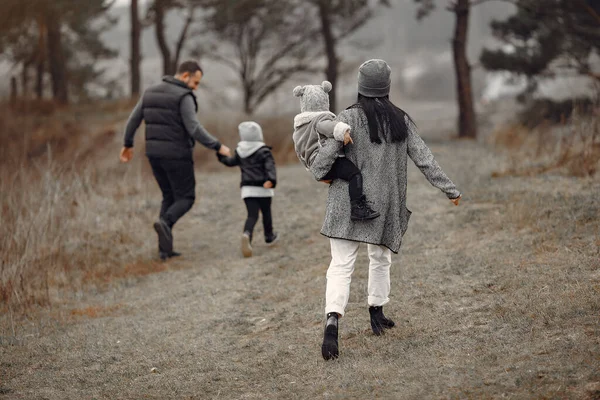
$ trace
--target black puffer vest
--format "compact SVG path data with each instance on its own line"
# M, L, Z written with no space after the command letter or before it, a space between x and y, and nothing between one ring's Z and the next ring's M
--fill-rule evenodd
M147 157L174 159L191 159L194 142L193 138L188 134L183 123L180 110L180 103L185 96L191 95L197 108L196 98L191 89L184 83L170 76L165 76L162 82L147 89L144 93L142 103L143 117L146 124L146 153Z

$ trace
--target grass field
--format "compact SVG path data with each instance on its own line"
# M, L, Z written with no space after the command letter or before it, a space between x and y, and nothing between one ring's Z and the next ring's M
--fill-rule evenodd
M530 157L516 157L524 149L510 149L509 156L499 154L481 143L435 139L429 141L437 160L465 194L460 207L455 207L411 165L409 173L408 206L414 213L399 256L393 258L391 301L385 311L398 325L383 337L375 337L370 330L366 300L366 252L362 248L354 275L347 314L340 321L341 358L327 363L320 357L326 269L330 259L328 241L319 235L327 187L314 182L300 165L279 166L279 183L274 203L275 229L282 233L282 243L271 249L261 244L261 227L256 232L255 257L243 260L238 249L245 210L239 196L239 171L223 170L197 173L197 204L175 229L175 247L185 255L166 264L156 261L156 239L151 225L160 204L159 194L139 149L134 165L122 166L115 161L120 145L119 126L88 119L89 140L104 136L99 150L66 168L68 148L50 159L48 152L21 160L28 168L8 170L3 163L0 186L2 195L2 255L3 311L0 317L0 399L153 398L273 398L384 398L388 399L473 398L599 399L600 387L600 178L596 175L573 177L567 164L539 173L519 173L530 167ZM22 277L20 287L6 289L7 277Z

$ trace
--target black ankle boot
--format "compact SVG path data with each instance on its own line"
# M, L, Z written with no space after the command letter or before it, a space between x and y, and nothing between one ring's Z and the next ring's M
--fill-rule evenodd
M371 204L367 201L364 195L357 200L351 201L351 220L355 221L368 220L374 219L380 216L379 212L375 211L371 208Z
M339 356L338 335L338 317L337 313L327 313L327 320L324 332L324 336L322 346L322 355L325 360L329 360L337 358Z
M383 313L383 306L370 306L369 309L371 326L374 334L378 336L384 334L384 329L388 329L394 327L395 323L391 320L385 317Z

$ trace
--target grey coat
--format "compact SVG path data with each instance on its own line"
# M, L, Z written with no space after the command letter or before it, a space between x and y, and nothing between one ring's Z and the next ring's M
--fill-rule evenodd
M407 161L409 156L432 185L440 189L450 200L459 197L460 193L454 184L445 174L435 160L431 152L418 134L414 125L407 120L410 128L408 139L401 143L389 143L385 141L381 144L371 143L366 117L360 108L353 108L340 113L337 119L353 127L353 144L345 147L345 155L362 171L365 196L372 202L373 208L382 214L379 218L368 221L350 221L350 203L347 182L337 179L330 185L325 217L321 232L324 236L385 246L396 254L400 249L402 238L407 229L411 213L406 207L407 173ZM332 139L328 139L320 150L310 169L316 179L322 179L330 169L343 144Z

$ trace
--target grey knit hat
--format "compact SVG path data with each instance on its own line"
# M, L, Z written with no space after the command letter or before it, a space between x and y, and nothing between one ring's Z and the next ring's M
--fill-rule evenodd
M385 61L380 59L372 59L365 62L359 67L358 78L358 93L367 97L381 97L386 96L389 94L391 82L391 69Z
M241 123L240 123L238 127L240 138L242 141L255 142L263 142L263 134L261 126L257 123L253 121L246 121Z

